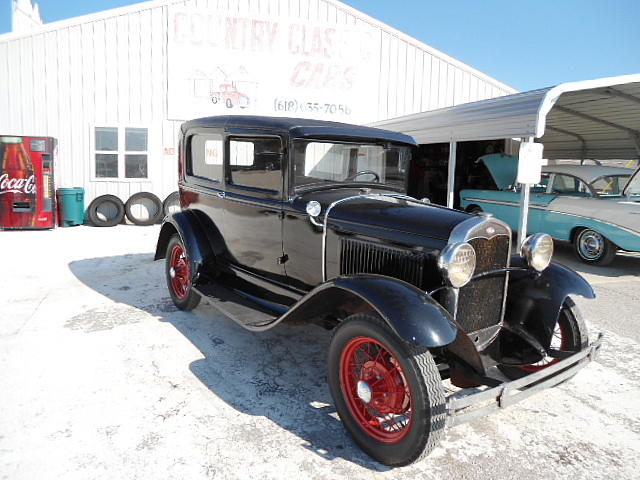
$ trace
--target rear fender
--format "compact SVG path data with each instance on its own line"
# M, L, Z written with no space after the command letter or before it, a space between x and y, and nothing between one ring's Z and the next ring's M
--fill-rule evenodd
M567 267L553 263L543 271L539 273L531 270L517 270L510 273L505 314L505 325L515 330L522 328L536 339L544 349L548 349L559 314L565 299L571 295L577 295L591 299L595 298L595 292L589 283L579 274ZM511 258L511 267L527 268L525 260L518 255Z
M166 216L160 232L154 260L165 258L170 237L177 233L185 246L189 262L192 284L197 285L207 265L211 265L215 261L216 253L223 248L215 243L215 237L220 235L214 224L203 226L198 214L190 209Z
M395 333L406 342L425 347L440 347L454 342L458 329L450 315L441 305L428 295L414 286L394 278L378 275L361 274L338 277L320 285L306 295L283 316L280 320L304 321L317 316L317 312L327 312L327 305L336 311L338 317L347 315L366 305L376 311ZM341 316L338 311L345 313Z

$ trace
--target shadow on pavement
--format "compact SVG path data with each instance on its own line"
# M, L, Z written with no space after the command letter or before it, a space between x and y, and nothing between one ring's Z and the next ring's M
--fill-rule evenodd
M385 471L389 469L371 459L358 448L346 433L336 416L326 379L326 358L330 334L318 327L281 324L268 332L256 333L245 330L213 307L202 303L192 312L180 312L170 300L165 282L163 261L153 262L153 255L149 253L87 259L70 263L69 268L78 279L97 292L115 301L149 313L164 322L169 322L197 348L204 357L191 363L190 370L214 394L238 411L248 415L265 417L302 439L305 448L328 460L339 457L374 471ZM266 434L255 429L248 431L233 424L233 418L212 418L210 428L227 429L229 437L240 438L246 437L248 450L258 443L267 448L276 447Z

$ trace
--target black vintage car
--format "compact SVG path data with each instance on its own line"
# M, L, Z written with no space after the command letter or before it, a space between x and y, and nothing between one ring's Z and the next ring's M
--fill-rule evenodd
M568 379L593 358L601 339L589 345L586 328L570 294L594 298L592 287L574 271L550 262L554 246L549 236L540 234L529 237L518 255L511 256L512 233L506 224L488 215L473 215L433 205L404 195L414 140L407 135L366 127L304 119L226 116L193 120L182 125L179 158L179 186L182 211L166 218L159 237L155 259L166 258L166 276L171 297L178 308L190 311L204 298L215 301L218 307L245 328L256 331L268 330L283 321L314 324L333 330L328 356L328 379L335 406L344 426L365 452L386 465L406 465L426 456L436 445L446 426L468 421Z

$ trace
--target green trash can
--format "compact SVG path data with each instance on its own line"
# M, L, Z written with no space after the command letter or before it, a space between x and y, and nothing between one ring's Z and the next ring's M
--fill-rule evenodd
M75 187L71 188L59 188L57 191L59 214L59 226L66 227L84 224L84 189L80 187Z

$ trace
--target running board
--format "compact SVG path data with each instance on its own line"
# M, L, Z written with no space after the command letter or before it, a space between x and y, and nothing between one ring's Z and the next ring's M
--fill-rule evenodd
M278 314L270 310L264 306L248 297L217 283L210 283L212 284L201 285L193 289L202 296L203 300L208 302L242 326L250 330L263 330L270 324L277 320Z

